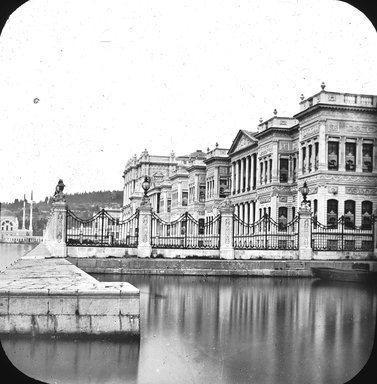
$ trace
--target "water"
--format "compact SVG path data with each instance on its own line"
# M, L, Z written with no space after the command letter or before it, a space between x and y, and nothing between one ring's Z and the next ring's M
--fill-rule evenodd
M356 375L368 360L373 344L377 304L377 291L373 288L355 283L328 283L302 278L239 278L217 277L136 276L95 275L100 281L129 281L141 290L141 341L106 341L15 338L2 339L3 347L15 366L30 376L46 382L69 383L254 383L268 384L344 383Z
M12 264L20 258L26 253L32 249L37 245L33 244L18 244L4 243L0 243L0 271L3 271L7 267Z

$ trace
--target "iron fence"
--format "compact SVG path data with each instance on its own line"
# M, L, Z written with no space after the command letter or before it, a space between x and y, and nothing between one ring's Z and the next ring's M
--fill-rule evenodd
M240 219L237 215L233 215L233 245L235 249L246 249L297 250L299 242L298 237L299 219L297 215L290 223L282 222L275 222L269 215L265 215L259 220L254 223L249 224Z
M137 247L138 243L139 211L137 211L131 216L125 220L121 221L111 216L106 210L103 209L91 218L87 219L82 219L78 217L71 211L67 210L66 240L67 246L88 246L129 247L133 248Z
M220 228L221 218L220 214L206 221L203 219L196 220L193 216L186 212L177 219L170 222L161 219L156 213L152 212L151 238L152 240L152 248L170 248L193 249L220 249Z
M373 251L373 244L375 221L372 220L371 225L358 227L349 222L345 216L343 216L330 225L324 225L320 223L314 218L312 218L312 240L311 238L312 249L316 251Z

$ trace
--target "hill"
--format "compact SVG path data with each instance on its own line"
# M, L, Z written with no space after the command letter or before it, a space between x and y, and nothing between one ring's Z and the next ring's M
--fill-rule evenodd
M93 214L97 212L102 208L119 208L122 206L123 196L123 191L94 191L92 192L77 193L71 194L66 194L66 199L69 209L82 218L90 218ZM35 235L42 235L43 229L45 227L52 205L52 196L44 198L44 201L36 202L33 205L33 229ZM6 209L12 212L18 218L20 225L22 225L23 207L23 200L15 199L14 203L5 203L1 204L2 210ZM30 208L29 201L26 199L26 228L29 228L29 218Z

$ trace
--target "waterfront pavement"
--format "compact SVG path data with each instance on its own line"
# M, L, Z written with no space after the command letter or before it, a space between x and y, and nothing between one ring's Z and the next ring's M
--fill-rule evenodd
M0 274L0 332L30 333L34 334L45 333L54 334L77 333L100 334L108 333L127 334L139 334L140 305L139 300L139 290L127 282L100 282L63 258L51 258L48 250L43 243L39 245Z
M59 258L51 258L48 249L42 244L40 244L15 263L0 274L0 291L31 291L35 290L40 291L56 291L60 290L65 291L81 291L83 290L111 292L119 294L121 292L138 293L138 289L126 282L120 283L102 283L75 266L65 259Z

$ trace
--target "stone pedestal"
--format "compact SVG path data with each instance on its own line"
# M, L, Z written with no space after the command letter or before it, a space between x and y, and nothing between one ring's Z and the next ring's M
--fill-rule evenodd
M67 205L68 204L64 201L53 202L53 211L51 219L50 217L51 223L49 227L49 232L47 242L47 246L50 251L52 257L67 257L66 234L66 225Z
M312 260L311 234L312 227L311 222L311 210L308 204L302 203L299 209L299 259L304 260Z
M228 260L234 259L233 234L233 218L234 208L231 203L229 198L226 198L223 203L220 207L221 219L220 244L220 258L223 259L230 259Z
M150 257L152 252L151 241L151 228L152 210L150 202L148 198L144 197L141 205L139 209L139 222L138 245L138 257L145 258Z

